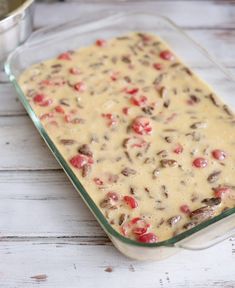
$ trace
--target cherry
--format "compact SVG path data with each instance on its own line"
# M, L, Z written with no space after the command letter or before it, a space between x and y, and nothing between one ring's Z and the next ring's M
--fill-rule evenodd
M137 239L139 242L148 243L156 243L158 241L158 237L153 233L149 232L151 233L147 233L139 236Z
M135 118L132 124L132 128L135 133L142 135L150 135L152 132L152 126L151 128L150 123L149 119L148 119L144 117L140 116L136 118Z
M58 56L59 61L60 60L71 60L71 56L70 53L66 52L62 53Z
M153 64L153 68L155 68L157 70L162 70L163 69L163 65L160 63L155 63Z
M108 192L106 195L106 197L115 201L118 201L119 199L119 195L115 192Z
M131 196L124 196L123 199L129 207L133 209L138 207L138 204L135 198Z
M103 117L107 119L108 120L107 124L109 125L107 126L113 126L117 124L117 120L115 116L114 115L110 113L105 113L107 114L103 113L102 116Z
M44 107L46 107L52 104L53 102L53 100L52 99L48 99L44 101L39 103L39 106Z
M220 160L221 161L225 159L227 155L226 154L223 150L217 149L216 149L212 151L212 155L216 160Z
M45 95L43 94L38 94L33 97L33 101L36 103L40 103L44 101L45 99Z
M224 194L230 192L230 191L229 187L228 187L218 186L220 187L213 188L215 196L221 198L222 198Z
M132 96L130 100L133 105L142 107L146 105L147 99L147 97L145 96L136 97L138 96Z
M134 88L130 89L124 89L124 91L128 94L132 95L136 94L139 90L138 88Z
M186 214L188 214L190 211L190 209L188 205L184 204L180 206L180 211Z
M94 181L96 185L100 186L104 184L104 182L99 178L96 177L92 180Z
M64 114L65 112L63 108L64 107L62 107L59 105L55 107L55 110L56 112Z
M84 165L89 164L93 164L93 160L92 157L89 157L85 155L79 154L76 155L69 160L69 161L72 165L73 166L76 168L81 169Z
M106 46L106 41L103 39L97 39L95 43L97 47L98 46L101 47Z
M162 58L164 60L170 61L174 60L174 56L169 50L165 50L163 51L159 54L160 58Z
M75 84L74 85L74 89L79 92L84 92L86 90L86 86L83 82L79 82Z
M193 161L193 165L197 168L204 168L208 165L208 161L205 159L201 157L198 158L197 158Z
M143 219L139 217L135 217L137 218L133 218L130 222L130 226L133 226L132 231L133 233L137 235L141 235L147 232L147 230L150 226L150 224L148 223Z
M178 144L173 151L173 152L177 154L181 154L183 151L183 146L180 144Z

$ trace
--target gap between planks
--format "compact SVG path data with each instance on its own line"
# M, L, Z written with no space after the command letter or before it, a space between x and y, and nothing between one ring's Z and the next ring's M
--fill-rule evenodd
M112 245L112 244L108 237L104 236L83 236L67 235L65 236L4 236L0 237L0 243L3 242L34 242L36 246L36 244L56 244L75 245L96 245L100 246Z

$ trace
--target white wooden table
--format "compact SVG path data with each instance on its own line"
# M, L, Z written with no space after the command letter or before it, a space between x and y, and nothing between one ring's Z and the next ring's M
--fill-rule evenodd
M80 198L39 136L37 132L17 98L16 93L9 83L0 83L0 90L0 272L0 288L25 288L29 287L68 288L78 287L92 288L96 287L155 288L181 287L192 288L231 288L235 287L235 238L230 239L212 248L196 252L183 251L176 255L161 262L146 263L129 260L116 251ZM152 6L153 10L161 14L168 16L187 31L192 37L198 41L233 72L235 67L235 1L171 1L163 0L141 4ZM88 4L82 0L63 3L37 4L36 9L35 28L67 21L76 18L85 13L97 13L102 9L110 7L110 2L103 4ZM111 9L117 9L115 5Z

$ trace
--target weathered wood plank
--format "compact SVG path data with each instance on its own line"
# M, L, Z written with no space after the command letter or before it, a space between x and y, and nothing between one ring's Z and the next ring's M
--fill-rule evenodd
M7 242L0 242L0 279L1 287L8 288L29 288L33 287L62 288L67 287L72 288L83 287L87 288L102 287L110 287L117 288L121 287L130 288L143 287L154 288L158 287L165 288L231 288L235 287L235 280L234 265L235 255L231 249L235 242L234 239L207 250L193 252L187 251L183 251L179 254L160 262L139 262L128 259L124 257L112 246L107 246L79 245L75 239L69 241L65 239L52 243L49 241ZM219 262L215 260L215 256L219 254ZM219 263L226 263L223 267Z
M234 28L235 1L203 1L199 3L196 1L173 1L139 1L138 4L140 11L147 11L167 16L176 22L180 27L191 27L228 28ZM79 18L81 15L85 16L95 10L97 14L98 12L104 9L116 11L132 11L136 9L136 5L133 9L133 3L123 3L123 1L115 1L117 2L111 4L109 0L104 3L82 3L79 1L74 0L63 3L57 3L56 5L43 3L39 3L36 8L35 27L40 27L48 25L60 23Z
M105 237L105 234L68 179L62 171L38 171L22 172L19 171L15 172L0 172L0 237L11 237L15 236L20 237L62 237L67 236L100 237Z
M36 161L36 169L58 169L59 165L58 164L52 155L31 121L27 116L20 117L0 117L0 141L1 153L0 170L22 170L35 169L33 162Z

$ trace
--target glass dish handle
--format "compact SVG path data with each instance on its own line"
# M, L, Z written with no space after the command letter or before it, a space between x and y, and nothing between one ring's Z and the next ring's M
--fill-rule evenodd
M233 214L223 219L218 222L216 222L204 229L198 232L190 237L175 244L175 246L188 250L200 250L208 248L225 240L231 237L235 237L235 215Z
M102 10L96 15L98 16L90 15L84 15L79 17L81 18L66 22L58 25L58 24L48 26L44 28L39 29L32 33L30 37L27 40L25 44L26 45L38 44L39 43L46 40L48 38L53 39L57 37L59 33L60 33L64 30L68 30L68 28L71 28L71 30L75 29L79 25L87 24L91 23L95 21L97 26L100 20L101 21L101 23L104 18L107 23L107 18L113 19L112 15L114 14L114 11L110 10ZM115 19L118 15L117 14L115 14Z

